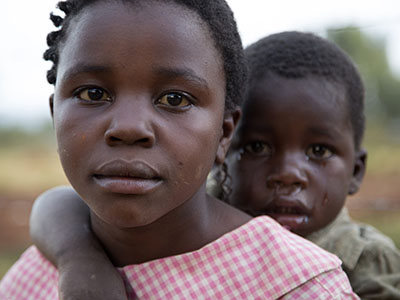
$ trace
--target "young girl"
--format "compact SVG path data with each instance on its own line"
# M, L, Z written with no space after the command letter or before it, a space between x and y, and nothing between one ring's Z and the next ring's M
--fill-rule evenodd
M71 0L58 4L66 14L64 19L53 16L53 22L62 29L49 35L48 42L50 48L44 55L54 63L47 80L56 86L50 102L61 162L68 179L90 209L91 229L123 276L128 299L316 299L356 299L337 258L283 229L269 217L252 218L206 194L206 178L214 162L222 163L240 113L238 108L242 92L234 87L244 86L244 69L240 41L230 10L223 0L197 1L145 0L141 1ZM31 246L0 283L1 299L57 299L57 270Z

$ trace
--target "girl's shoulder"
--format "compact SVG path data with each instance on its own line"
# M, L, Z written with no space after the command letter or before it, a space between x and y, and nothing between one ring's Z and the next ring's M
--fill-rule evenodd
M272 299L277 299L304 284L330 271L340 270L340 260L313 244L289 232L269 217L256 217L198 250L180 255L159 259L141 264L124 267L121 271L139 298L168 298L173 296L177 299L184 299L189 294L194 298L202 298L218 299L224 295L228 297L236 294L236 298L248 298L250 294L253 298Z
M277 222L269 216L261 216L253 219L238 229L239 236L247 235L250 243L255 244L255 248L261 249L272 262L277 260L291 264L295 263L298 267L310 268L316 272L324 271L336 268L341 265L340 259L334 255L328 252L311 242L297 235L292 233L284 228Z
M40 254L36 247L32 246L27 249L5 275L0 283L0 299L58 299L58 292L57 287L58 277L58 273L54 266Z

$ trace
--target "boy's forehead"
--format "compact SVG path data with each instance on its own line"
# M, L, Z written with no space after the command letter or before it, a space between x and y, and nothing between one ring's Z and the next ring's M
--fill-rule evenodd
M348 100L347 93L343 84L325 78L320 76L309 76L302 78L288 78L273 74L268 74L264 76L251 81L248 91L247 97L243 105L244 115L251 114L255 114L262 109L273 108L280 105L283 106L287 103L296 104L285 113L295 113L297 108L307 106L317 109L327 109L340 107L342 112L348 114ZM306 101L312 99L314 101Z
M284 124L289 120L296 120L305 124L311 124L315 127L328 128L334 129L344 123L351 131L351 126L349 108L345 91L343 86L338 83L319 77L310 77L294 79L268 75L252 83L243 106L243 116L238 128L245 131L260 131Z

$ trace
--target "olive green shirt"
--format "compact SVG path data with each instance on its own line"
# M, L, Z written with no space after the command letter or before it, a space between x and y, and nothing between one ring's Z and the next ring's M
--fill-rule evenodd
M322 248L336 255L341 259L343 263L342 267L348 276L354 291L359 295L361 299L374 299L378 300L392 299L400 299L400 250L396 248L392 240L373 227L365 224L355 223L349 216L346 208L344 208L335 220L330 224L324 228L308 236L307 239L318 245Z

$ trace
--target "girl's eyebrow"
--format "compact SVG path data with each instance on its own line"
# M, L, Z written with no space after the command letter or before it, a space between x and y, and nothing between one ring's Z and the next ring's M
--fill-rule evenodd
M197 85L201 86L203 88L208 90L209 86L206 80L203 78L197 75L194 71L189 68L174 68L164 67L160 67L155 69L155 72L161 75L171 79L182 79L187 80L193 82Z
M73 67L67 69L67 70L63 75L61 79L64 81L69 80L80 74L87 73L106 73L111 71L111 68L103 65L83 64L78 64L74 66L71 66Z
M158 67L160 68L155 68L154 72L162 76L172 79L182 79L190 81L208 90L209 88L207 81L203 78L197 75L196 75L194 71L188 68L180 68ZM107 66L102 65L84 64L78 64L73 66L66 71L62 77L62 80L69 80L78 75L84 73L104 73L111 72L112 68Z

